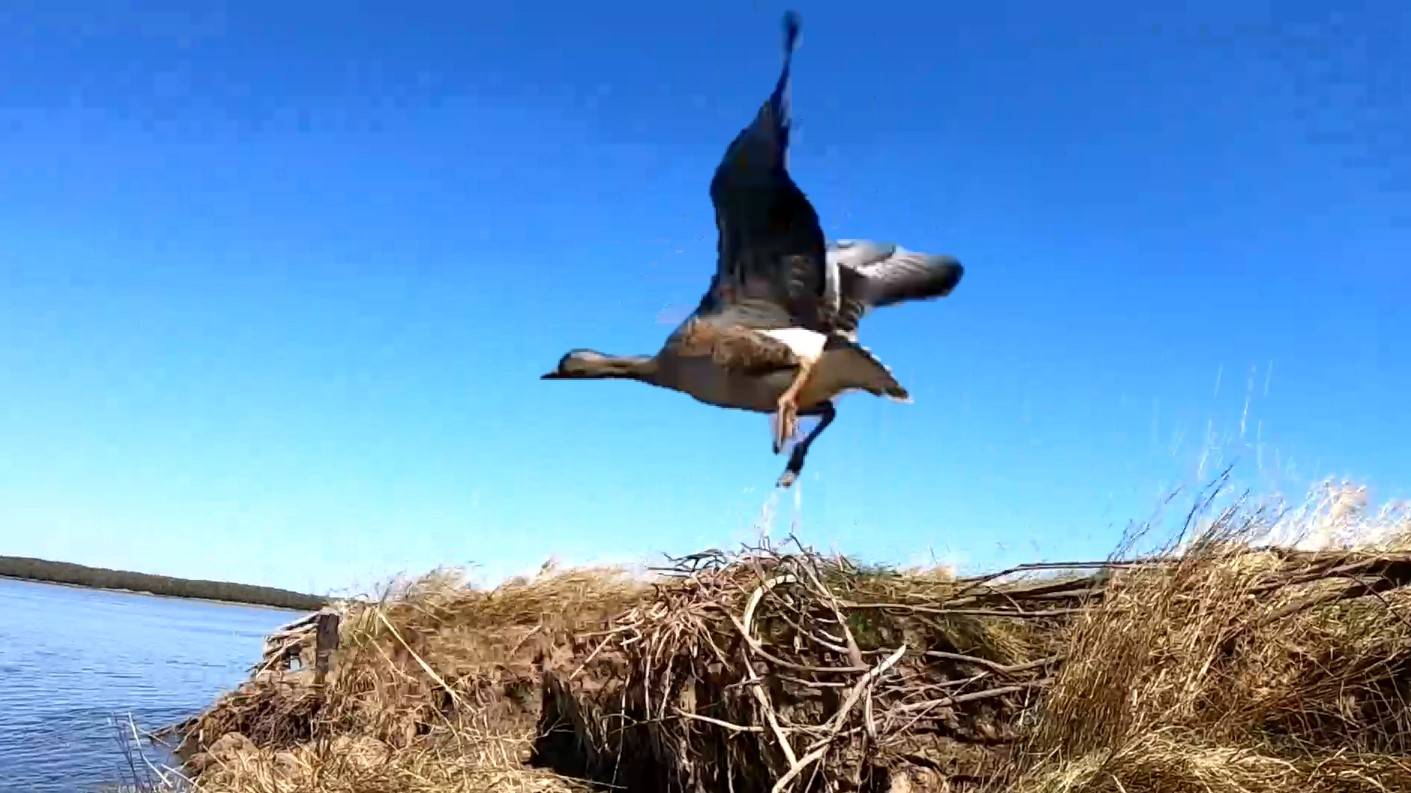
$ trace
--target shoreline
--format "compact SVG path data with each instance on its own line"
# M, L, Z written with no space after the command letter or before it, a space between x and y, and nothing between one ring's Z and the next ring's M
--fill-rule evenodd
M317 608L307 609L302 607L206 597L168 594L139 589L99 586L38 578L34 578L4 574L0 574L0 580L5 580L92 591L109 592L157 598L206 603L216 605L236 606L284 611L295 613L304 613L318 610Z
M183 599L254 606L293 611L316 611L328 604L331 598L271 587L202 579L188 579L130 571L118 570L33 558L0 555L0 577L17 580Z

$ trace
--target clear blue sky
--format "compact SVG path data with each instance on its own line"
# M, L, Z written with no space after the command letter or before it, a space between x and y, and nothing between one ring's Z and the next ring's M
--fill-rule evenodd
M0 10L0 552L320 590L369 585L393 573L475 561L493 578L557 555L567 563L726 547L747 536L785 460L770 454L767 417L713 409L641 384L539 382L568 347L649 353L702 292L714 263L708 178L722 150L767 93L778 70L781 4L511 3L17 2ZM1296 492L1323 475L1359 479L1380 499L1411 495L1411 314L1410 11L1389 0L1330 14L1321 4L1218 2L1156 12L1121 3L805 3L793 98L798 126L790 165L834 237L873 237L962 258L967 278L948 300L875 313L862 332L914 393L912 406L852 395L811 456L800 494L804 539L884 562L940 557L972 564L1107 553L1128 519L1147 516L1163 493L1238 457L1242 484ZM781 528L795 507L792 493L779 503Z

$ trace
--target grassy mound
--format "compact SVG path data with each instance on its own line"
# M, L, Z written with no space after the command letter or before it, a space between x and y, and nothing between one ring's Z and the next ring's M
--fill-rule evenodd
M213 791L908 791L1213 792L1411 791L1411 547L1402 513L1375 515L1380 544L1317 550L1258 545L1289 517L1238 505L1207 520L1173 552L1085 565L1035 565L972 578L871 568L798 547L688 556L646 580L607 570L551 571L484 592L447 573L438 573L371 603L345 604L335 667L321 687L306 671L264 670L186 726L181 754L197 789Z

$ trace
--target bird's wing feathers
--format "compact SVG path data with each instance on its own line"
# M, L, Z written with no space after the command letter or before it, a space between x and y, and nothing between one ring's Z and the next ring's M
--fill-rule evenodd
M753 120L732 140L718 165L711 184L711 196L718 210L743 189L774 187L777 175L786 171L791 122L788 96L793 53L796 48L799 29L799 17L791 12L785 16L785 47L783 63L775 88L759 109Z
M723 298L718 287L719 276L712 278L711 285L703 295L696 310L680 324L682 328L693 320L704 320L720 327L741 326L758 330L767 330L792 327L797 325L783 306L772 300L745 297Z
M857 301L867 309L882 307L905 301L939 298L948 295L961 280L964 270L960 262L952 256L911 251L894 244L865 240L838 240L828 247L829 264L839 269L843 299Z
M791 62L799 31L799 17L791 12L785 18L785 56L775 88L749 125L731 141L715 172L709 189L719 231L715 291L722 305L739 300L774 300L792 318L791 324L813 328L820 325L820 301L825 297L826 259L824 236L814 208L786 171L790 124L788 96Z

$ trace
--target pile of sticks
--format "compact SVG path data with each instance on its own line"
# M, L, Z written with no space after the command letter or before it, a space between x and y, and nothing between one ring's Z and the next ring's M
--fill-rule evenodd
M576 668L556 685L558 696L579 699L555 713L573 722L581 740L601 742L597 754L618 767L598 770L600 777L656 775L662 784L741 790L859 790L899 762L938 765L937 748L953 759L982 748L980 764L999 758L1020 733L1019 720L1061 671L1068 624L1097 606L1130 573L1183 563L1179 558L1025 565L974 578L929 577L860 569L845 559L824 557L801 547L794 553L754 548L741 555L709 552L673 560L654 596L583 645ZM1411 583L1411 555L1246 549L1275 556L1264 586L1271 590L1323 581L1272 620L1342 599L1368 596ZM628 768L638 757L657 765L651 770Z
M263 673L287 671L295 667L315 669L315 684L322 684L331 667L338 645L339 613L331 608L325 608L280 627L266 636L260 660L250 671L253 677Z

